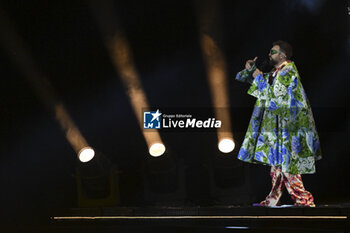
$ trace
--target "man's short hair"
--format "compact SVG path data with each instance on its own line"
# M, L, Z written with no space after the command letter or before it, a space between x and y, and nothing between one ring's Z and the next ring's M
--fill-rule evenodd
M292 57L293 53L293 49L291 45L287 42L285 41L279 40L274 42L273 41L273 46L278 45L280 48L280 52L281 50L284 54L285 53L287 59L290 59Z

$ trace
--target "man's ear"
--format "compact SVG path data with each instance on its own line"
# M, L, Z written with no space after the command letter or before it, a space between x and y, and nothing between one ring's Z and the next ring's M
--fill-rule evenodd
M280 58L284 58L287 59L287 58L286 54L282 52Z

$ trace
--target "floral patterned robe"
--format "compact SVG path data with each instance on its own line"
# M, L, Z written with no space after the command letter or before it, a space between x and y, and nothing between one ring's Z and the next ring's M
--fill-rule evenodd
M260 74L254 79L252 76L254 69L248 70L243 70L237 74L236 80L252 84L247 93L257 98L257 99L247 132L241 148L238 155L238 159L246 162L257 163L261 163L272 166L277 166L281 168L284 173L301 174L315 173L315 160L321 159L321 152L319 138L317 132L310 105L300 80L299 74L294 62L287 61L281 69L277 71L274 78L272 76L275 70L265 74ZM269 77L274 80L270 86L268 81Z

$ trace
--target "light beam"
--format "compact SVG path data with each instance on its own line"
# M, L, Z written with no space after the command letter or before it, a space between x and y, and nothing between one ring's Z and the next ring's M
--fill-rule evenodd
M17 66L32 87L39 98L43 103L47 109L49 111L53 114L64 132L67 139L77 154L84 148L89 146L85 139L80 132L67 111L59 99L55 94L53 87L45 75L41 71L38 66L22 38L18 35L10 21L6 16L2 9L0 9L0 43L7 52L10 58Z
M130 46L126 37L118 24L118 20L115 16L113 10L113 2L109 1L102 1L90 0L91 8L99 24L101 31L105 38L105 44L107 48L113 64L117 72L120 76L126 89L129 99L148 147L149 153L153 156L159 156L163 154L165 150L165 147L157 130L144 131L143 126L143 111L149 111L149 106L147 98L142 86L139 75L136 69Z
M223 126L217 130L218 144L219 150L225 153L231 152L234 148L233 134L231 129L230 108L229 110L230 105L228 95L226 67L226 63L225 58L219 47L213 37L213 35L218 35L219 28L215 25L219 25L219 23L214 21L217 19L217 11L218 6L216 1L214 0L204 2L197 0L196 2L200 32L200 42L207 70L207 75L211 93L213 106L216 119L221 120Z

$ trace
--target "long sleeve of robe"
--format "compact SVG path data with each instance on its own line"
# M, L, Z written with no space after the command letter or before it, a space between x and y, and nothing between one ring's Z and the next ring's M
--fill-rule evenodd
M252 71L244 70L238 73L236 77L238 81L252 83L247 93L257 98L253 113L248 128L244 141L238 155L238 159L246 162L261 163L272 166L277 166L281 168L283 172L294 174L310 174L315 173L315 160L321 159L321 152L319 138L316 128L310 105L300 80L299 74L293 62L287 62L285 66L277 72L271 86L268 81L270 73L264 74L259 74L255 79L251 77Z

